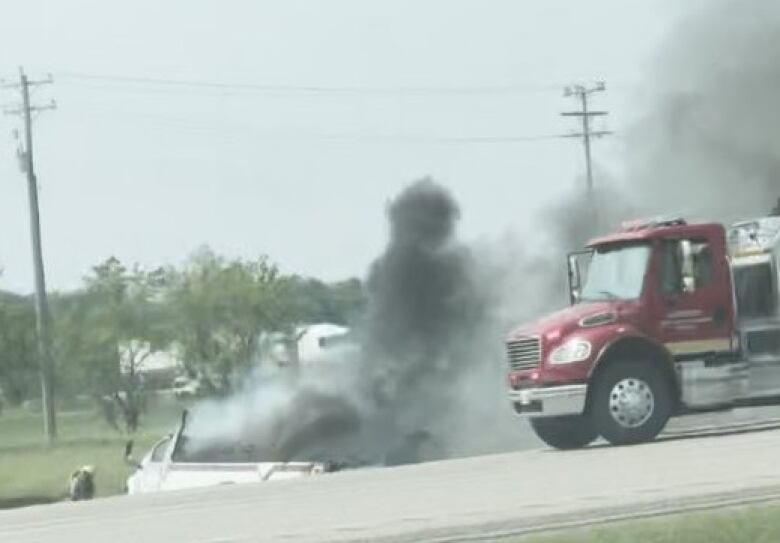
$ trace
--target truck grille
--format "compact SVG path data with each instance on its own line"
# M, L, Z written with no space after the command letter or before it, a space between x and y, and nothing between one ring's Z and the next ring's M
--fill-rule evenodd
M524 338L515 339L507 342L507 350L509 366L511 370L517 371L533 369L538 367L541 360L541 342L539 337L522 337Z

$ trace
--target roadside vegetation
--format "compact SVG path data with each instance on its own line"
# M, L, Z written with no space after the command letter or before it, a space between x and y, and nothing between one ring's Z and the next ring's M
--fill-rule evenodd
M47 445L42 429L40 413L20 408L6 409L0 419L0 508L46 503L62 500L66 494L69 476L74 469L90 464L96 468L96 496L107 496L123 492L125 480L132 470L123 461L124 445L129 436L111 427L96 410L59 412L59 438L55 444ZM175 427L183 406L171 401L157 407L144 421L133 436L139 451L148 449L155 441Z
M198 396L228 396L258 364L268 337L280 338L285 347L293 343L298 325L322 322L347 325L360 313L364 302L361 281L354 279L333 283L281 273L265 256L254 259L226 259L203 247L181 266L148 270L126 265L112 257L93 267L78 290L51 293L51 349L55 372L58 438L51 446L45 443L42 421L33 297L0 291L0 507L55 500L64 496L70 472L83 465L96 465L97 495L120 493L129 470L122 462L123 445L130 436L136 441L138 454L177 424L183 404ZM175 399L176 382L182 380L189 385L187 397Z
M539 535L514 538L495 539L495 543L633 543L637 542L651 543L774 543L780 540L780 504L775 502L763 505L725 509L703 513L673 515L644 520L623 522L547 535Z

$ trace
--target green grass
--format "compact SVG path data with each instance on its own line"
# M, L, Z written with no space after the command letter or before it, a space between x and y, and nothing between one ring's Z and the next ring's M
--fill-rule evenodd
M725 509L704 513L674 515L645 520L622 522L595 527L568 531L553 534L497 539L496 543L632 543L775 543L780 541L780 503L771 503L766 505Z
M74 469L84 465L95 465L96 495L107 496L123 492L125 480L132 470L123 461L124 445L129 437L110 427L97 412L89 411L64 412L58 414L58 439L54 445L48 446L44 437L41 416L21 409L7 409L0 416L0 508L33 503L43 503L62 499L66 493L69 476ZM142 419L140 429L134 436L136 456L140 456L157 440L176 426L182 407L173 401L159 405Z

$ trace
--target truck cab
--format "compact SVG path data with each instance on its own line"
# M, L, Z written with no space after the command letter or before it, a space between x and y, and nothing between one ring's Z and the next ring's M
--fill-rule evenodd
M653 440L671 416L691 412L732 407L761 393L750 379L749 362L742 356L736 298L725 227L717 223L688 223L682 219L637 221L625 223L619 231L590 241L585 250L570 255L568 259L571 306L511 332L507 339L509 397L516 413L529 417L536 434L549 445L564 449L584 446L599 436L616 445Z

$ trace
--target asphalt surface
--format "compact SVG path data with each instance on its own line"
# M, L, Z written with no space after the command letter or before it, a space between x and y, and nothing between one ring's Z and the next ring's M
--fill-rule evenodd
M698 438L689 433L670 431L673 438L634 447L597 446L578 451L562 452L541 449L392 468L358 470L300 480L265 483L30 507L0 512L0 543L164 542L217 543L260 541L339 541L370 540L409 541L431 540L450 541L488 534L511 534L683 510L780 498L780 421L765 425L761 431L747 431L749 427Z

